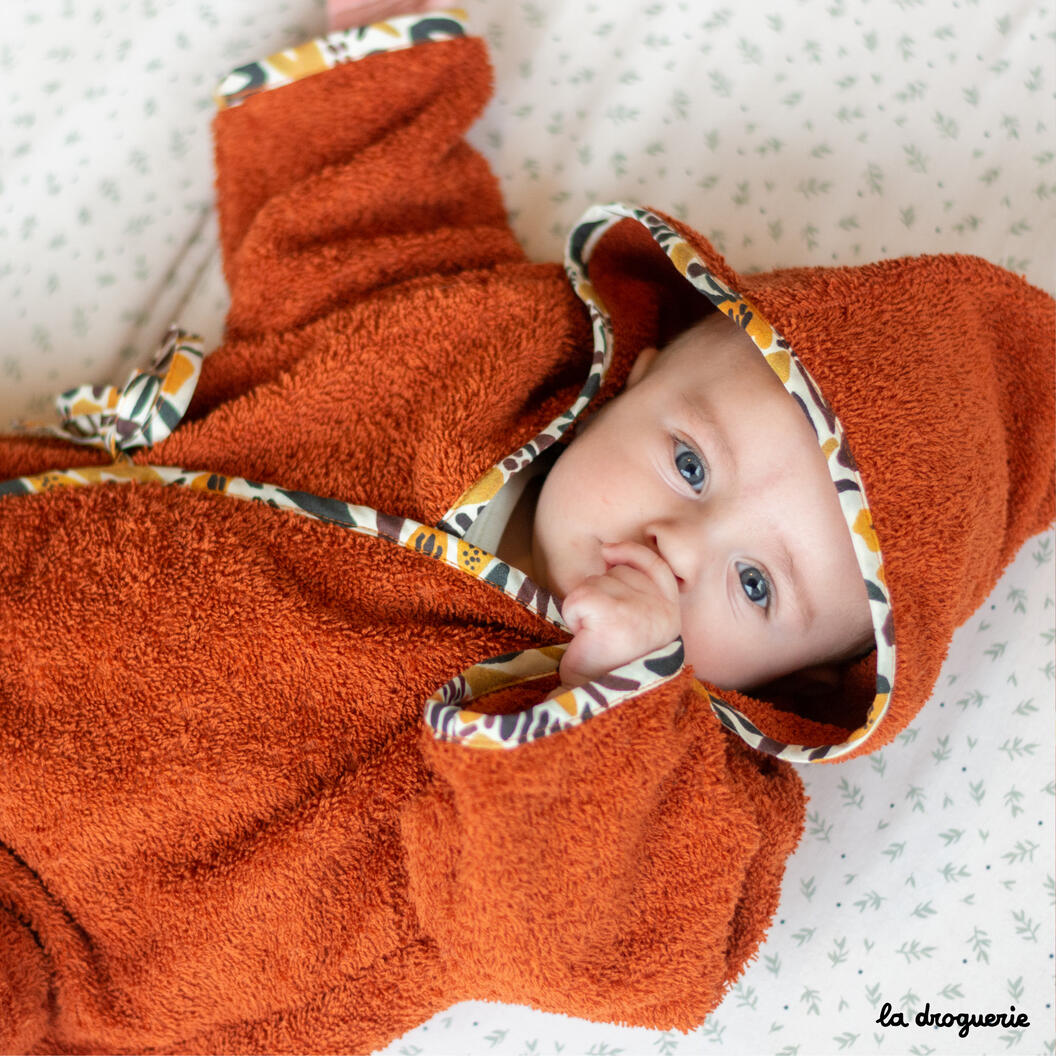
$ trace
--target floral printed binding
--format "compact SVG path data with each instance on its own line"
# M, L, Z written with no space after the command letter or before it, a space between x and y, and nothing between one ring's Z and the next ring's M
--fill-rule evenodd
M466 15L460 8L426 15L401 16L369 25L336 31L237 68L218 85L214 97L218 110L241 105L253 94L282 86L342 64L380 52L397 50L432 41L464 36Z
M424 718L439 740L453 741L470 748L501 749L516 747L578 726L597 715L674 678L684 667L684 651L680 638L657 651L614 670L594 682L565 691L526 710L510 714L488 715L466 708L465 704L500 689L538 679L557 672L565 644L505 655L477 664L443 686L426 701Z

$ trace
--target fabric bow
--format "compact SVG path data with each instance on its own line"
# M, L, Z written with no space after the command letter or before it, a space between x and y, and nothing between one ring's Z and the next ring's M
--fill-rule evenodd
M168 437L185 414L199 379L203 357L203 339L172 325L160 344L148 370L134 370L123 387L85 385L60 393L54 401L62 420L60 425L27 421L14 423L13 428L20 433L55 436L73 443L105 449L116 461L120 453L152 446Z

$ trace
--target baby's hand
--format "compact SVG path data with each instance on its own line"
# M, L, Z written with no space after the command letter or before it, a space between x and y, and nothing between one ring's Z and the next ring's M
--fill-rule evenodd
M412 14L459 5L453 0L327 0L328 27L332 31L365 25L401 15Z
M562 605L562 614L573 636L560 664L559 674L563 687L576 686L592 680L613 669L647 654L674 640L681 632L678 583L670 568L656 552L638 543L603 544L602 553L608 567L603 575L589 577L568 593Z

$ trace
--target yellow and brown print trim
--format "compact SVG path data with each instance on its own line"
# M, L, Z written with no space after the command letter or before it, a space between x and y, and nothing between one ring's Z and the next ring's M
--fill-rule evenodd
M214 99L219 110L238 106L257 93L286 85L336 66L381 52L399 50L434 41L447 40L466 35L466 14L460 8L430 14L401 16L368 25L333 32L290 49L286 49L232 70L216 88Z
M555 674L567 646L563 644L499 656L470 668L441 687L426 702L424 719L439 740L456 742L468 748L493 749L516 748L548 736L565 732L628 700L649 691L674 678L684 668L684 651L680 638L656 651L621 667L593 682L565 691L526 710L508 714L483 714L466 705L492 692Z
M203 359L203 343L199 337L172 326L158 347L148 370L134 370L124 386L81 386L62 393L54 399L60 418L59 425L35 421L16 422L13 426L14 431L34 435L50 435L80 445L102 448L116 459L120 453L151 446L167 438L186 412L197 384Z
M7 497L42 494L53 489L131 483L177 487L254 502L387 541L468 574L495 588L558 628L567 631L557 599L534 584L524 573L459 537L406 518L386 515L372 508L222 474L121 461L110 466L72 468L0 482L0 502ZM423 720L437 738L475 748L515 748L551 734L561 733L675 677L684 667L683 645L680 639L607 674L595 682L565 692L522 713L502 716L484 715L465 706L468 702L508 686L556 673L565 646L561 644L485 660L439 688L425 703Z
M260 503L272 509L288 511L313 520L335 525L372 537L381 538L482 580L559 628L565 628L557 601L550 593L537 587L524 573L462 539L408 518L388 515L374 509L279 486L211 472L119 461L112 465L70 468L0 482L0 498L44 493L57 488L85 487L106 484L150 484L220 494L236 499Z

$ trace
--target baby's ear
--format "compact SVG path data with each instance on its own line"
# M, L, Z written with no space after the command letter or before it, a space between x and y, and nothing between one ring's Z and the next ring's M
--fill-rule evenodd
M626 381L625 388L633 387L645 376L659 354L658 348L648 347L639 352Z

